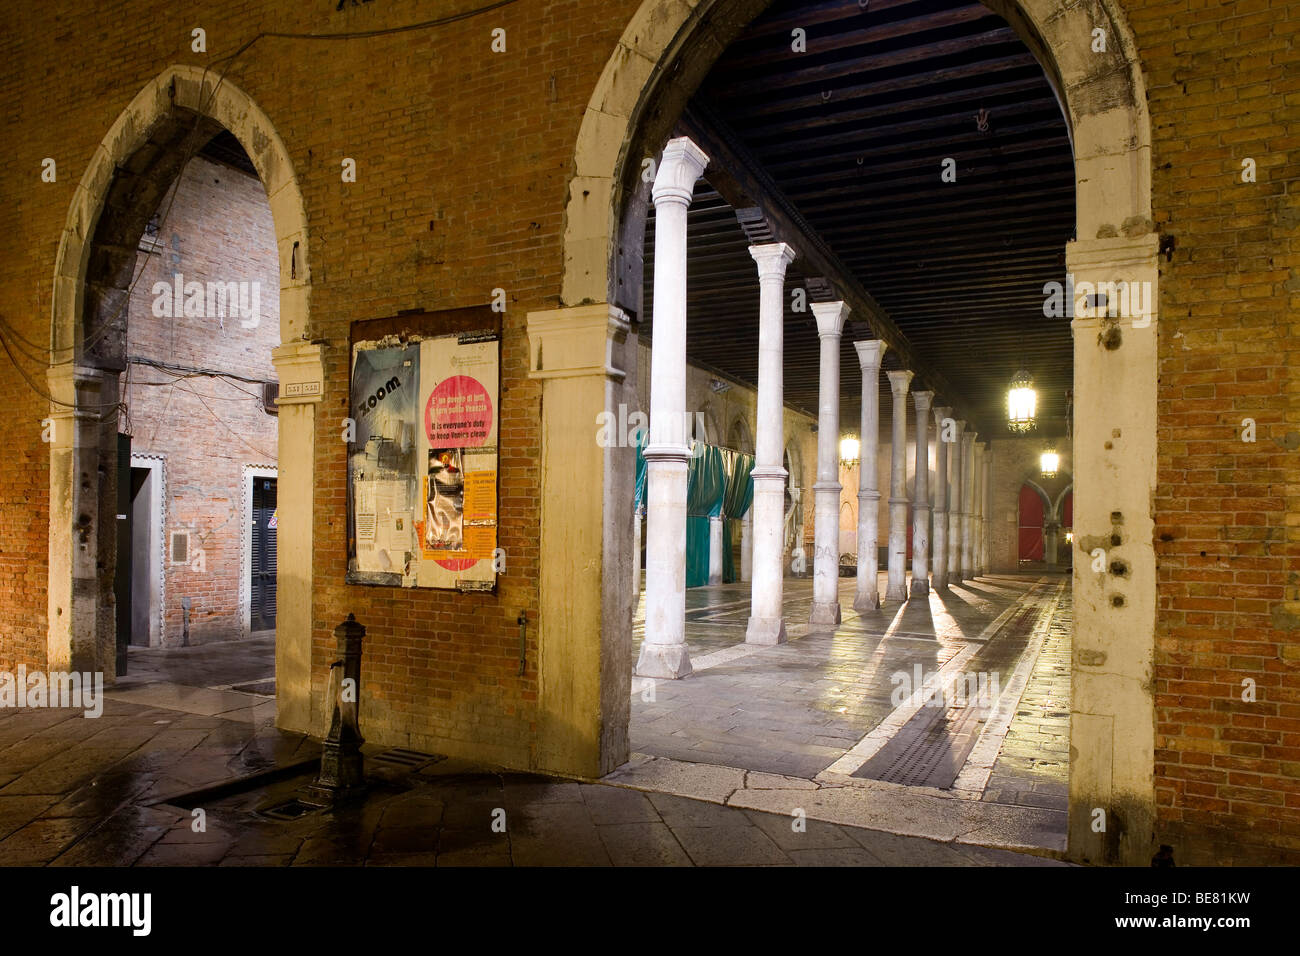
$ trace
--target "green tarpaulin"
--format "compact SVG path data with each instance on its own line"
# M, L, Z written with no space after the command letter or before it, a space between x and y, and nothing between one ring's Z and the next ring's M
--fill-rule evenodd
M686 587L707 585L709 572L709 545L710 517L723 517L723 581L729 583L738 580L732 544L740 535L739 522L751 505L753 493L752 476L753 456L697 442L698 454L689 461L687 503ZM642 432L637 443L634 506L639 512L645 508L647 481L646 461L643 454L648 437Z
M723 497L721 514L724 519L723 558L723 582L730 583L737 581L738 575L733 554L733 543L739 539L741 532L741 520L752 504L753 493L752 472L754 456L724 449L724 457L728 463L728 478Z
M722 448L697 443L694 456L689 463L687 502L686 588L707 585L709 569L709 519L722 513L723 497L727 481Z

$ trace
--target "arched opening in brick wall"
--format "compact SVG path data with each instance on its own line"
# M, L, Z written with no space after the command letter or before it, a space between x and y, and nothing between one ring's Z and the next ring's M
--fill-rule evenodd
M1129 324L1128 317L1077 311L1072 320L1076 418L1073 444L1088 451L1084 461L1076 454L1076 480L1082 492L1075 547L1103 537L1124 555L1125 581L1085 577L1074 561L1074 685L1070 724L1069 852L1078 859L1136 862L1149 858L1154 816L1151 665L1154 636L1155 582L1150 501L1155 461L1155 314ZM643 235L650 195L641 164L673 134L688 102L723 51L769 4L763 0L718 0L689 7L661 0L647 0L633 18L594 92L578 141L566 222L566 261L562 301L575 310L593 310L589 325L616 345L626 337L628 317L643 318ZM1065 245L1064 269L1095 281L1147 282L1155 299L1157 239L1151 217L1149 115L1133 37L1119 8L1108 0L990 0L987 6L1003 17L1040 64L1066 117L1074 170L1074 239ZM615 602L604 601L604 626L592 652L614 659L626 658L623 617ZM598 763L604 768L621 759L623 707L608 710ZM621 579L622 566L608 546L626 533L627 520L616 508L605 510L605 578ZM607 463L607 496L617 501L624 470L614 454ZM563 310L530 320L530 336L543 339ZM615 396L627 384L621 373L598 385ZM1113 824L1103 832L1093 826L1099 808ZM1108 40L1100 56L1089 44L1099 31ZM547 535L548 507L556 514L556 501L543 509L543 537ZM584 303L604 303L605 319ZM1122 450L1111 440L1123 433ZM543 618L548 603L543 581Z
M294 702L305 699L310 577L310 543L311 439L292 434L310 420L312 406L278 400L278 385L301 379L309 284L305 214L286 150L267 119L243 93L196 68L174 66L139 93L109 131L81 181L56 262L52 344L73 359L51 367L52 419L49 667L119 674L128 643L166 647L242 638L261 631L265 645L252 668L235 666L223 682L220 664L205 679L222 685L254 677L279 678L281 722L294 723ZM144 533L122 532L138 516ZM135 580L118 572L136 559Z

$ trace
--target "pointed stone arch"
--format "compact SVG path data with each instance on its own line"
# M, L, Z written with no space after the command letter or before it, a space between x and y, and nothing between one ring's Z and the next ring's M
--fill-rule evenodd
M57 250L53 279L51 342L56 360L47 374L55 426L51 450L47 667L51 669L96 670L114 676L114 622L103 598L103 556L115 563L113 485L116 421L102 414L118 402L118 376L125 362L125 308L134 269L136 248L148 218L203 138L227 129L252 159L271 206L279 258L281 345L272 353L281 384L279 435L282 513L278 543L282 572L278 583L277 684L280 726L308 730L312 554L312 490L314 411L323 380L319 346L309 344L310 256L306 209L288 151L267 115L238 87L199 67L173 64L145 86L117 118L95 150L75 192Z

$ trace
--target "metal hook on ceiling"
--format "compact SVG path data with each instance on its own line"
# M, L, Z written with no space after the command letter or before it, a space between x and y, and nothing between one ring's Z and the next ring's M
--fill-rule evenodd
M857 0L859 7L863 10L867 10L870 0Z
M832 92L830 91L821 91L821 97L823 101L827 101L831 98Z

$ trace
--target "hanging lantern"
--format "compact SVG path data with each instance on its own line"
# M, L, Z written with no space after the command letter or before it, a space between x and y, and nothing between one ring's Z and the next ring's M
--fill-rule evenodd
M1046 479L1050 479L1055 478L1059 467L1059 455L1054 449L1049 447L1049 449L1044 451L1040 457L1040 462L1041 476Z
M1033 386L1033 382L1026 370L1020 369L1011 381L1007 397L1008 419L1008 428L1018 434L1026 433L1036 428L1036 392Z
M856 467L860 460L860 444L858 439L849 434L841 438L839 449L841 467L848 469Z

